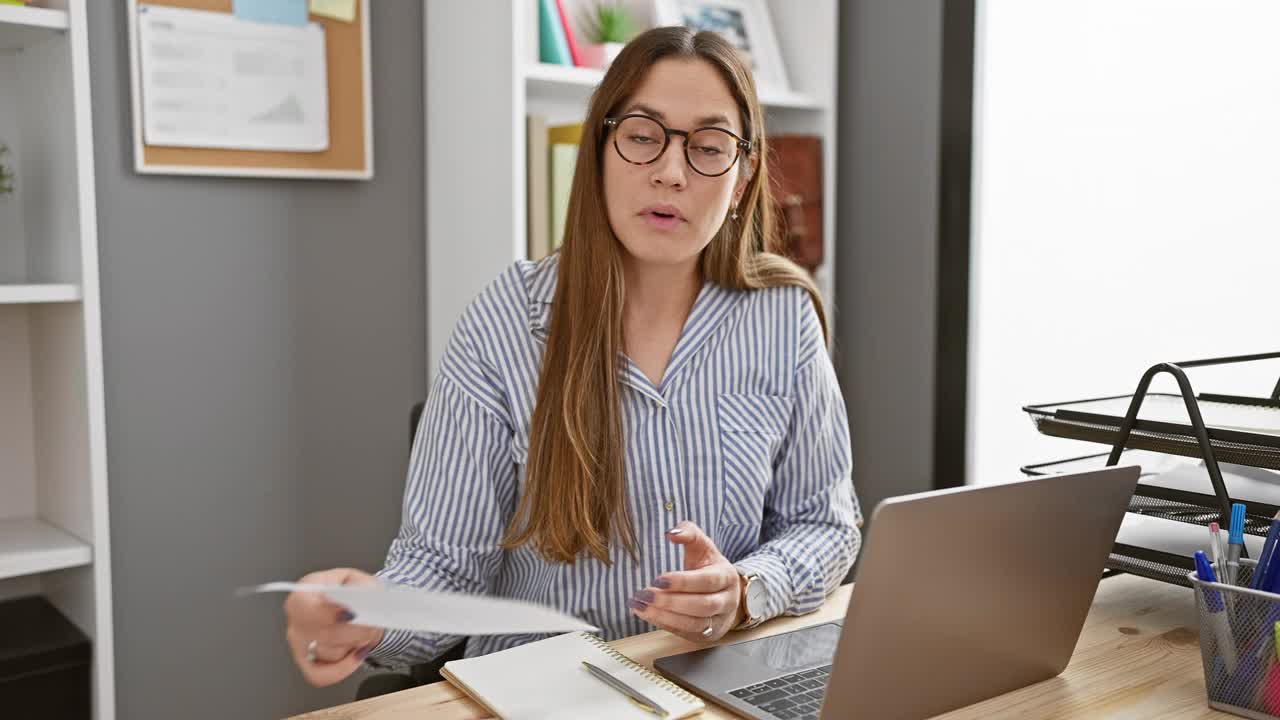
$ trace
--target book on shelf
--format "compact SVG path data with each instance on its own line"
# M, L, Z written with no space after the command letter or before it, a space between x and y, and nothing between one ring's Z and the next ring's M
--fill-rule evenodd
M573 65L579 67L583 65L583 60L581 51L574 34L569 16L565 8L565 0L555 0L559 18Z
M526 174L527 254L529 259L538 260L554 252L562 243L582 127L580 123L549 126L544 116L530 114L526 119L527 143Z
M549 152L549 187L550 237L552 249L558 248L563 242L568 208L582 128L580 123L548 127L547 133Z
M560 65L574 65L573 60L569 47L564 25L560 17L557 0L538 0L539 56L539 62Z
M824 258L822 154L820 137L807 135L779 135L769 137L769 162L770 191L778 207L775 228L782 252L803 267L813 273L822 263Z
M553 250L550 238L549 151L546 119L542 115L527 115L527 185L526 189L527 253L529 259L536 261L550 254Z

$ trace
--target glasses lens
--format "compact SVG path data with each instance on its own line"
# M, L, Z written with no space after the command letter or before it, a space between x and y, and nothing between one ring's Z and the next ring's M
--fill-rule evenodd
M653 161L662 151L665 139L665 134L661 125L654 120L640 117L627 117L616 127L615 143L617 150L625 160L635 163L647 163Z
M729 169L736 157L737 151L736 139L729 133L715 129L701 129L690 135L687 146L688 158L695 170L706 175L721 175Z

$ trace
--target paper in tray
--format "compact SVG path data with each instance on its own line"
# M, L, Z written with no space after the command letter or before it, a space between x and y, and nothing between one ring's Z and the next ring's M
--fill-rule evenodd
M1115 543L1159 552L1190 559L1197 549L1211 556L1210 540L1211 534L1205 527L1173 520L1129 512L1125 514ZM1246 534L1243 540L1250 557L1257 557L1266 539L1254 535ZM1229 537L1226 530L1219 530L1224 548Z
M1170 493L1144 492L1153 489L1199 496L1198 500L1208 507L1217 507L1217 500L1204 462L1166 454L1140 450L1126 450L1122 453L1119 465L1139 464L1141 471L1137 493L1167 497ZM1231 500L1254 505L1258 504L1280 508L1280 472L1230 463L1219 463L1226 491ZM1052 474L1087 471L1105 467L1109 452L1085 457L1027 466L1022 470L1029 475Z

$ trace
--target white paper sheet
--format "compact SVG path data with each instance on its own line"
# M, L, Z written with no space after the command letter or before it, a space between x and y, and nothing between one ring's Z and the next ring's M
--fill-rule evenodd
M322 151L329 147L328 94L324 27L314 22L302 27L246 21L229 14L140 4L138 15L140 68L145 142L149 145L292 151Z
M578 631L598 632L598 628L549 607L515 600L479 595L427 591L397 586L337 586L309 585L287 582L275 582L241 590L241 594L272 592L317 592L353 613L355 624L386 628L468 635L551 633Z

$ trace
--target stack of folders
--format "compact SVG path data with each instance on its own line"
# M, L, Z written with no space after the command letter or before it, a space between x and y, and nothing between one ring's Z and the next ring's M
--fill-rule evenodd
M1280 512L1272 521L1261 553L1256 562L1240 558L1244 540L1245 506L1236 502L1233 506L1227 547L1223 550L1217 522L1210 524L1212 563L1203 551L1195 551L1196 570L1188 576L1196 590L1201 627L1200 641L1209 706L1246 717L1280 717L1280 554L1275 551L1280 532Z

